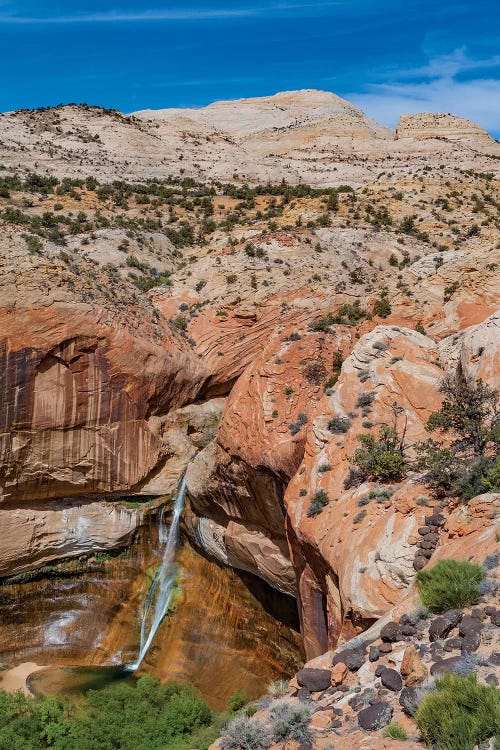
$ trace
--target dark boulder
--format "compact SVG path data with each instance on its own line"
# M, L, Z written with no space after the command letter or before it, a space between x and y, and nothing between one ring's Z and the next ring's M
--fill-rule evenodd
M443 649L448 652L455 650L461 650L463 640L462 637L456 636L458 637L451 638L446 641L443 646Z
M397 642L402 640L402 630L400 624L393 621L383 626L380 632L380 636L382 641L392 643Z
M418 546L423 550L428 551L434 550L436 546L435 542L425 540L421 540L423 541L420 541Z
M356 671L366 662L366 652L361 649L346 649L335 655L333 659L333 666L340 662L345 664L350 671Z
M420 571L421 570L425 567L428 561L427 558L421 555L416 555L413 561L413 566L416 571Z
M399 703L404 713L409 716L413 716L415 713L418 706L418 697L417 690L413 687L404 687L401 692L399 696Z
M451 657L447 659L436 661L431 667L430 672L431 676L438 676L446 674L455 672L458 666L460 666L462 662L462 657L457 656L455 657Z
M431 623L429 627L429 637L431 642L433 642L446 637L455 627L452 622L441 616L434 619Z
M432 526L439 527L443 526L445 522L445 516L439 513L435 513L431 516L425 516L425 526Z
M380 701L362 710L358 713L358 722L361 728L367 731L374 731L380 729L389 724L392 718L393 710L391 705L388 702Z
M410 624L404 624L402 628L402 634L405 636L412 636L416 634L418 629L414 626Z
M296 678L299 685L306 688L311 692L319 692L325 690L331 686L331 670L308 668L304 668L297 673Z
M461 622L463 618L463 614L462 610L458 609L452 609L445 612L443 616L451 622L452 622L454 626L458 626L460 622Z
M475 617L465 614L462 619L459 626L459 631L460 635L464 637L480 633L483 628L483 623Z
M390 668L386 668L381 675L381 681L382 685L393 692L398 692L402 689L403 685L402 679L400 675L396 670Z

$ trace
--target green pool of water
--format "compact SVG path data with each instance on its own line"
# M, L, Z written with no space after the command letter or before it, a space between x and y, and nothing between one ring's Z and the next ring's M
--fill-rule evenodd
M32 693L47 696L60 695L75 698L83 696L90 690L99 690L112 685L123 683L134 685L137 679L133 673L120 666L100 667L91 667L82 666L78 667L49 667L34 673L27 678L27 686Z

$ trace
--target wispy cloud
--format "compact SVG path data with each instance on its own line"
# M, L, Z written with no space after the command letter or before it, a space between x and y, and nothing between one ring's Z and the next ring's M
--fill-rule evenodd
M325 0L316 2L300 3L275 3L270 5L241 8L217 8L207 9L192 7L192 8L133 10L122 11L114 10L107 12L88 13L46 16L26 16L9 13L0 13L0 23L25 25L34 24L78 24L134 22L189 21L218 20L257 17L262 18L280 15L291 15L295 17L312 13L317 13L339 5L339 2Z
M395 126L400 115L404 113L414 114L420 112L447 112L468 118L497 136L500 134L500 119L498 103L500 99L500 80L493 70L500 66L500 55L484 59L475 59L468 56L465 49L461 48L447 55L433 57L424 67L400 71L393 79L386 82L371 84L362 92L347 93L347 97L372 117L385 124ZM484 71L484 76L476 75L479 70Z

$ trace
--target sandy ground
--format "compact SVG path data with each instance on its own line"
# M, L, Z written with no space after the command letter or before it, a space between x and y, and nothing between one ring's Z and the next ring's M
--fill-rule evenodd
M33 662L25 662L11 669L0 672L0 689L8 692L21 691L26 695L31 695L31 694L26 684L27 677L34 672L46 668Z

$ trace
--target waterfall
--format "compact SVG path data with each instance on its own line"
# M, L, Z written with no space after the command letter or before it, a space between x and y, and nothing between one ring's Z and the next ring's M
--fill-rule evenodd
M133 663L127 665L127 669L131 671L137 670L141 664L154 638L170 604L174 592L177 573L177 568L175 564L175 558L179 535L179 526L180 518L183 508L186 489L186 477L184 476L179 486L174 505L172 518L170 526L167 531L164 518L164 508L162 508L159 527L159 543L165 545L163 558L147 596L145 604L141 627L140 649L137 660ZM150 613L154 601L154 607L151 618Z

